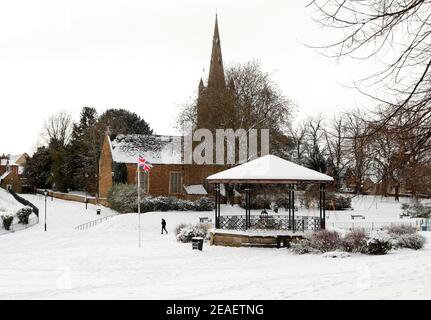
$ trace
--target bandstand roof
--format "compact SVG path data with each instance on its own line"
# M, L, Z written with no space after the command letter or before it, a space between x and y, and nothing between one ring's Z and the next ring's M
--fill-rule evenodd
M266 155L238 166L222 171L207 177L208 183L251 183L255 184L266 183L278 184L297 183L328 183L333 181L333 178L327 175L283 159L273 155Z

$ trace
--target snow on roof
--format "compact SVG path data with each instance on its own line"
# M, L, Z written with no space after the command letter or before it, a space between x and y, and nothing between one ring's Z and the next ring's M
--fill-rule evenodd
M181 141L182 137L178 136L139 135L118 135L111 143L113 161L117 163L137 163L139 156L143 157L152 164L181 164L182 160L181 153Z
M194 185L184 186L184 188L187 194L192 195L206 195L208 194L206 190L203 185L199 184L200 185Z
M0 182L10 174L10 171L7 171L3 173L0 177Z
M206 178L212 182L228 182L234 180L251 180L258 181L273 180L299 182L329 182L333 181L333 178L329 176L272 155L267 155L246 163L212 175Z
M8 155L8 159L0 159L0 165L6 166L7 165L14 166L18 166L20 165L15 162L17 161L24 155L22 154L18 155Z

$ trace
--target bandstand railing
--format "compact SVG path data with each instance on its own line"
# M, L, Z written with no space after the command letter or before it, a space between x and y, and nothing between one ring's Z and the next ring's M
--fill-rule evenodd
M224 215L219 217L219 228L229 230L244 230L248 229L263 230L283 230L287 231L291 230L300 231L316 231L321 229L321 221L319 217L309 216L294 216L294 222L295 224L293 229L293 219L286 215L270 215L266 216L258 215L249 215L249 226L247 229L246 219L246 215Z

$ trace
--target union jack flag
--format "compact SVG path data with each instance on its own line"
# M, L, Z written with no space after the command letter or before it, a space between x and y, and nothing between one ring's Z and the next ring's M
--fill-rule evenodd
M138 162L139 167L143 169L144 171L148 172L153 166L144 158L140 156Z

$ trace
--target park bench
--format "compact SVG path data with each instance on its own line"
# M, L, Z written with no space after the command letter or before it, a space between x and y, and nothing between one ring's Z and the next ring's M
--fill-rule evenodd
M405 217L411 218L409 217L411 217L410 214L402 213L400 215L400 219L401 219Z
M354 220L356 218L360 218L365 219L365 216L364 215L356 214L357 215L353 214L355 215L351 215L351 219Z
M199 222L202 223L207 223L212 222L210 221L212 220L207 217L199 217Z

